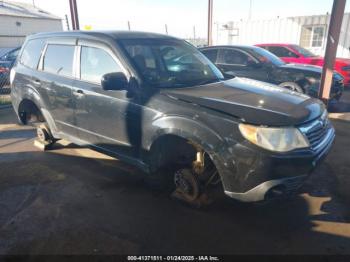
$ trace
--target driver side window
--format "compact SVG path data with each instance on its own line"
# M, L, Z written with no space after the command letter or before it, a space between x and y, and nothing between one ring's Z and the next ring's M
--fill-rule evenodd
M81 63L80 67L81 73L81 80L92 82L100 84L101 82L102 76L108 73L120 72L122 71L120 67L112 57L105 50L98 48L92 47L82 46L81 51Z
M231 49L222 49L224 50L220 50L220 53L218 63L221 64L234 65L243 66L247 66L252 60L253 62L252 58L245 54L239 51Z

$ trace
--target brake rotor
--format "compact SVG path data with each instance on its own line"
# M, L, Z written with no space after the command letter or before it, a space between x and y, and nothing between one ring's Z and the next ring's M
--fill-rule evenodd
M174 181L176 188L175 192L178 195L186 201L190 202L195 200L199 197L200 191L199 183L197 179L190 169L181 169L177 171L176 170L174 177Z

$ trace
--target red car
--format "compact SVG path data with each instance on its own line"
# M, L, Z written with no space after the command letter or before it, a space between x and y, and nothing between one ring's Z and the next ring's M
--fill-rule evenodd
M324 62L324 58L316 55L304 48L300 46L293 44L257 44L256 46L261 47L269 51L279 57L283 60L288 63L295 63L308 64L322 66ZM334 69L341 74L344 78L344 85L350 88L350 59L342 58L336 58Z

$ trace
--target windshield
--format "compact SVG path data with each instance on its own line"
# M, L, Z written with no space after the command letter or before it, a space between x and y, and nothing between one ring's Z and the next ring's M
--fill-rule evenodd
M218 68L194 47L184 41L173 39L126 39L120 41L121 46L124 48L131 61L146 83L154 87L160 88L185 87L215 82L225 79Z
M310 51L300 46L296 45L292 45L292 46L294 49L305 57L315 57L317 56Z
M251 51L252 51L254 56L259 59L260 62L264 63L269 62L267 63L271 63L277 66L280 66L285 64L285 62L275 55L268 51L262 48L256 47L254 48L252 48Z

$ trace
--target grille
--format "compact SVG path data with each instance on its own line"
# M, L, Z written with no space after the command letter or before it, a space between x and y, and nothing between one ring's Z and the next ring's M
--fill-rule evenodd
M312 149L316 149L325 139L327 135L331 128L331 125L328 119L326 114L325 114L320 118L307 125L300 128L301 130L306 136L309 141L310 145Z

